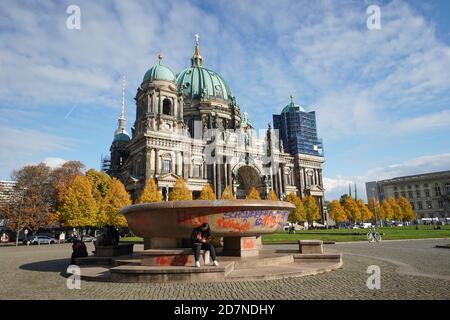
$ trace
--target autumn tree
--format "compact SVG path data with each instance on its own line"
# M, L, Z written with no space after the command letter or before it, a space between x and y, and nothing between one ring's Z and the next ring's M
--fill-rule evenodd
M371 220L373 218L373 214L372 213L366 205L362 199L358 199L357 202L358 207L360 212L360 219L363 223L364 222Z
M91 183L86 176L76 176L72 182L68 187L65 193L58 210L59 219L65 227L74 227L93 226L97 225L97 221L98 205L93 195Z
M83 171L85 167L83 163L79 161L67 161L61 166L52 170L50 176L51 182L54 189L56 200L56 206L58 206L69 186L73 181L73 179L77 176L83 175Z
M412 207L409 201L404 197L399 197L397 201L398 206L401 208L402 212L402 220L405 221L411 221L416 219L416 214L412 208Z
M198 200L214 200L216 199L216 195L213 190L210 184L206 184L202 189L199 197Z
M172 191L169 194L169 199L170 201L183 200L192 200L192 194L187 185L182 177L179 177L176 181Z
M388 221L393 219L394 215L394 210L391 205L391 203L387 200L383 200L381 204L380 213L381 213L381 217L383 221Z
M85 176L87 177L91 184L93 195L99 205L106 195L111 184L112 180L110 176L103 172L96 171L95 169L88 169L90 170L86 171Z
M231 200L235 199L232 190L232 188L229 184L224 190L222 193L221 198L221 199L226 200Z
M328 210L330 217L337 223L335 224L339 224L346 220L347 218L346 212L338 200L332 200L328 207Z
M120 213L120 209L126 206L131 204L130 197L125 188L123 184L117 179L113 178L106 194L102 202L99 212L97 220L97 226L107 226L126 227L127 225L126 218Z
M392 219L396 221L401 221L403 217L403 215L402 208L400 207L395 199L389 196L387 200L392 209L393 214Z
M268 193L267 200L278 201L279 201L279 199L275 192L272 190Z
M288 217L288 221L294 223L300 221L304 222L305 221L306 221L305 213L305 209L303 203L299 197L293 192L291 192L285 197L284 201L289 202L295 205L295 208L291 210Z
M153 178L149 178L151 179L148 179L141 193L136 202L137 203L162 202L163 198L161 193L158 189L155 181Z
M251 200L261 200L260 194L256 188L254 187L253 187L247 192L246 199Z
M351 197L346 197L344 201L344 205L343 206L347 217L350 221L355 222L361 219L361 213L359 208L355 200Z
M314 197L310 195L307 195L303 201L304 208L305 212L305 218L309 225L312 225L312 222L320 219L320 210Z
M55 206L55 193L50 178L51 168L42 163L37 165L30 165L13 172L12 177L17 182L14 187L13 194L13 199L11 203L12 207L7 212L7 219L10 226L15 229L20 230L26 227L37 230L41 227L45 227L56 221Z
M368 206L369 210L373 213L372 214L376 221L380 220L381 219L380 212L380 206L378 202L376 201L375 197L372 197L369 201Z

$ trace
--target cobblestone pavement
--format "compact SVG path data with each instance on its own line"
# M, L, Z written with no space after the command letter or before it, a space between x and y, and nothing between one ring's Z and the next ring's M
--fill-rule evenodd
M69 244L25 247L0 247L0 285L3 293L1 298L16 299L222 299L368 299L450 299L450 250L433 248L435 245L449 243L449 239L442 240L388 241L379 244L359 243L350 243L325 246L327 251L344 251L344 268L329 273L312 276L279 280L198 284L137 284L92 282L82 281L80 290L69 290L66 286L66 279L62 274L69 262L71 248ZM378 265L381 269L381 290L369 290L366 286L367 275L366 270L369 265ZM291 248L296 246L280 245L269 247Z

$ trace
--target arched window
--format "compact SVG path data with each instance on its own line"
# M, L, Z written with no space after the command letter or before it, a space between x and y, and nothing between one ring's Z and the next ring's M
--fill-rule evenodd
M170 100L166 98L166 99L163 100L163 114L166 115L172 115L172 104Z

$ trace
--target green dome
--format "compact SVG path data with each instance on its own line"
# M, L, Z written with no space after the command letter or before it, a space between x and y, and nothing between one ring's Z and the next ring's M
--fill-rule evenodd
M118 133L116 134L115 134L114 138L113 143L116 142L129 142L131 140L128 134L126 133Z
M145 74L143 80L143 82L147 81L160 80L175 81L175 76L171 70L167 67L166 67L161 64L157 64L149 69Z
M197 65L193 65L178 74L176 80L179 90L186 96L197 98L202 96L202 92L204 97L212 97L221 98L227 100L231 100L233 97L231 90L223 78L217 73L209 69Z

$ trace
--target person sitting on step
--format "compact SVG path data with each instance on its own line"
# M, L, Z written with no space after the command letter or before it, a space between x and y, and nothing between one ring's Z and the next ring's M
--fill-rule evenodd
M200 268L200 261L199 263L200 253L201 249L205 250L209 250L212 259L215 266L219 265L216 259L216 252L214 247L210 241L211 239L210 231L210 227L208 223L203 223L202 225L193 229L191 236L192 244L192 248L194 252L195 258L195 266Z

